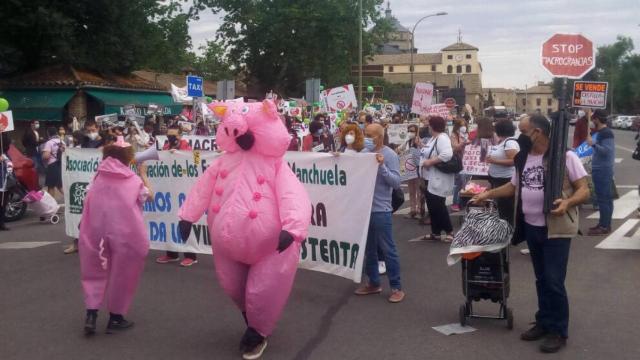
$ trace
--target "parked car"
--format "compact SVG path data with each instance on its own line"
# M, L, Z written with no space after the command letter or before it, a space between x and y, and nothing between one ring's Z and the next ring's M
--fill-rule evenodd
M630 116L620 115L614 119L612 123L612 127L618 129L624 129L624 125L625 125L627 119Z
M636 116L632 117L632 122L630 128L631 130L636 131L640 131L640 116Z
M630 130L632 127L634 119L638 117L634 116L627 116L622 120L621 124L621 128L626 130Z

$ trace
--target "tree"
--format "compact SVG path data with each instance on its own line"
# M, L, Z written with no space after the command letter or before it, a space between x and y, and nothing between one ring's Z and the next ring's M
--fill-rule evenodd
M204 77L205 79L214 81L232 78L232 67L229 62L222 46L218 41L207 41L206 45L200 46L200 50L202 51L202 55L198 56L192 53L192 59L191 63L197 73Z
M383 0L363 0L363 19L359 22L358 2L354 0L278 0L266 1L244 0L195 0L192 10L194 14L209 8L215 13L224 12L223 22L217 34L236 70L250 83L258 87L260 92L272 89L284 94L301 94L305 78L320 77L327 86L342 85L348 81L352 65L358 62L358 36L360 26L364 29L383 22L378 9ZM363 31L363 51L365 55L373 54L376 44L382 41L382 28L373 26L372 31Z
M32 0L27 1L7 0L2 2L0 10L6 15L0 23L0 76L29 71L48 64L67 64L111 73L128 73L132 70L149 65L159 70L171 70L185 61L190 42L187 30L189 15L182 14L181 3L187 0L82 0L66 1Z
M484 104L485 107L490 107L495 105L495 101L492 92L491 88L488 93L488 97Z

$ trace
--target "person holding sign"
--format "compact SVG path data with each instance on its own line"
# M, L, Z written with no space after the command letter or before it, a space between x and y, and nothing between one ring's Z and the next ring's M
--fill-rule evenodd
M422 149L422 143L420 138L418 135L418 127L416 124L412 124L407 127L407 134L408 140L398 147L396 151L400 155L408 152L411 157L410 161L414 164L415 168L413 172L415 176L419 167L420 150ZM420 178L416 177L407 181L410 198L410 212L407 216L407 218L412 219L418 217L419 187Z
M80 228L79 245L81 276L86 312L84 330L86 335L95 335L97 315L106 295L110 316L107 327L107 334L130 329L134 323L124 318L132 302L149 248L149 238L143 218L142 206L150 194L150 187L144 167L140 168L140 178L129 168L134 159L134 151L121 135L115 143L104 147L102 161L99 165L94 179L89 187L86 195Z
M405 294L402 288L400 276L400 265L399 258L392 232L392 190L400 188L400 166L397 154L390 148L384 145L384 128L378 124L370 124L365 129L365 148L363 152L375 153L379 165L377 174L370 219L365 254L365 272L369 281L356 289L354 293L361 296L381 293L382 289L380 279L378 250L381 249L383 254L391 290L391 294L387 301L397 303L403 301Z
M615 155L615 144L613 131L607 127L607 118L606 113L602 110L598 109L593 114L592 119L597 132L597 140L594 141L590 133L587 137L587 144L593 148L592 165L592 177L600 215L598 224L589 229L588 236L596 236L609 234L611 230L611 222L613 211L613 196L612 192L614 171Z
M355 123L350 123L343 126L341 130L341 144L340 152L345 153L359 153L364 147L364 137L361 130Z
M335 152L335 144L332 136L325 127L324 120L324 116L321 114L317 114L314 120L310 123L309 128L310 133L303 138L302 151L309 152Z
M587 183L587 174L578 157L572 150L566 152L563 192L564 196L554 201L555 208L547 214L544 213L545 179L550 174L548 154L550 146L551 123L543 115L532 115L529 119L528 131L522 133L520 144L530 150L517 156L515 162L515 171L509 183L475 196L471 201L477 204L489 199L514 197L517 192L518 197L514 239L511 243L515 244L527 240L535 275L538 301L538 308L535 325L520 336L523 341L544 340L540 346L542 352L555 353L565 346L568 336L569 314L569 303L565 283L571 240L579 231L579 215L578 206L589 199L589 191Z

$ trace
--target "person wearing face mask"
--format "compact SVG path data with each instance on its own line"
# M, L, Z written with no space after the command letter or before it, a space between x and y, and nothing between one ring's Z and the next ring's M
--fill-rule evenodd
M433 136L421 151L420 166L421 164L421 174L426 183L425 197L431 222L431 233L425 236L423 240L432 241L437 241L441 239L442 231L446 232L445 242L449 242L453 241L453 228L446 205L446 196L452 195L454 184L454 174L444 173L434 166L440 162L448 162L453 156L453 151L449 136L445 133L446 127L446 121L441 116L435 116L429 119L429 125Z
M517 140L512 137L515 135L515 128L511 120L507 119L499 120L495 125L495 131L499 142L495 146L491 146L488 154L485 160L489 165L489 182L492 188L496 188L501 186L510 181L515 169L513 165L515 157L520 150ZM509 222L509 224L513 224L514 204L514 198L503 198L496 200L500 218Z
M458 155L460 159L463 158L464 150L465 146L469 144L467 129L467 124L464 118L459 118L454 121L451 138L451 144L454 154ZM459 193L461 189L465 187L468 177L465 175L459 173L455 175L453 194L453 203L451 207L452 212L457 212L461 210L460 204L461 204Z
M98 132L98 128L97 123L93 120L86 120L84 124L85 138L82 144L81 143L82 148L100 148L103 144L103 140L100 136Z
M332 136L328 132L324 124L318 114L314 120L309 124L309 135L306 135L303 139L302 151L311 152L335 152L335 144Z
M407 134L408 140L398 147L396 151L399 155L407 152L411 155L411 159L416 169L417 174L419 166L420 151L422 148L422 142L418 135L418 125L412 124L407 127ZM417 177L406 181L408 186L410 205L410 213L405 217L412 220L418 216L418 212L419 192L420 192L419 185L420 179Z
M341 144L340 152L345 153L357 153L361 151L364 147L364 137L358 125L351 123L353 124L348 124L342 127L341 136Z
M400 189L400 169L398 156L392 149L383 145L384 129L378 123L366 126L363 152L375 153L378 164L378 170L374 192L365 253L365 272L369 280L356 290L354 294L363 296L382 293L382 289L380 279L378 257L378 248L382 250L386 264L386 269L391 289L391 294L387 301L394 303L401 302L405 297L400 278L400 265L399 258L392 232L392 193L394 189Z
M418 210L419 214L419 225L430 225L430 218L428 215L426 208L426 200L424 196L426 189L426 183L423 178L419 175L419 206ZM418 134L422 144L421 148L423 148L428 142L431 137L429 126L429 117L422 115L420 118L421 125L419 129Z
M34 120L30 122L29 128L25 132L23 136L22 141L27 156L32 159L34 165L39 174L44 172L41 154L39 150L39 146L43 143L43 139L40 136L38 131L40 127L38 120Z
M42 156L46 164L46 171L45 186L47 187L47 191L51 196L55 197L57 189L60 194L63 194L62 183L62 170L61 166L62 158L62 153L64 152L65 146L58 134L56 127L50 127L46 129L49 140L44 144Z
M562 197L554 200L554 209L545 214L544 207L546 187L547 182L545 178L554 174L553 169L549 169L549 158L551 122L541 115L533 115L528 118L525 131L522 132L520 143L525 145L516 156L515 171L510 181L504 185L475 196L471 201L475 203L481 203L488 199L493 199L517 196L515 227L515 232L512 243L516 244L522 241L527 241L535 274L538 310L535 315L535 325L520 336L523 341L544 340L539 348L544 353L555 353L565 346L568 338L569 312L569 303L565 283L571 240L579 232L579 215L578 206L589 199L589 191L587 180L587 173L577 155L572 150L565 153L565 173L563 181Z
M167 131L167 137L168 141L163 145L163 150L176 151L176 150L187 151L191 151L192 149L187 141L181 138L182 134L180 126L177 123L169 127ZM179 252L167 251L166 255L156 258L156 262L160 264L164 264L181 261L180 262L180 266L185 267L189 267L198 263L196 253L184 253L184 259L180 261Z

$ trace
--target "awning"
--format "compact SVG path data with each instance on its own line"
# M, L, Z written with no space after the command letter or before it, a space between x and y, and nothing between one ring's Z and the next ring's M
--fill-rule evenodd
M29 121L33 120L48 121L62 121L64 114L64 108L69 101L76 93L75 89L58 90L48 89L34 89L32 90L8 90L0 91L0 97L6 98L10 105L9 110L13 110L13 116L14 120Z
M116 113L120 115L124 115L124 105L135 105L137 112L141 115L145 115L149 104L155 104L159 105L165 115L179 115L182 109L182 105L174 102L170 94L168 93L138 92L138 91L90 89L84 91L104 104L104 114L109 114Z

